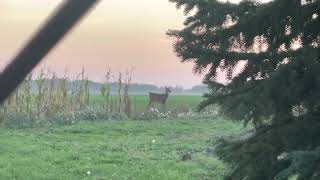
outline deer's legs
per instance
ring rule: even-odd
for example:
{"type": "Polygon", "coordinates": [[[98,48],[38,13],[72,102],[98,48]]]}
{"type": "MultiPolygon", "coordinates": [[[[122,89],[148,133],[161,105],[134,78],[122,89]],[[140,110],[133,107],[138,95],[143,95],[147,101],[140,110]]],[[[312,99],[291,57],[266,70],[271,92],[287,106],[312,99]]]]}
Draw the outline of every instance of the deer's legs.
{"type": "Polygon", "coordinates": [[[152,102],[150,100],[147,107],[147,111],[151,109],[150,108],[152,104],[152,102]]]}

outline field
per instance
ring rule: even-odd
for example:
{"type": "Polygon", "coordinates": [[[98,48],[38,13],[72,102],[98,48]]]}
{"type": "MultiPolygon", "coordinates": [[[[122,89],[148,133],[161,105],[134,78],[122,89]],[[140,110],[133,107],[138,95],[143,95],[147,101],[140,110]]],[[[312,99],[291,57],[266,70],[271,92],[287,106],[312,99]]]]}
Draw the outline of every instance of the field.
{"type": "MultiPolygon", "coordinates": [[[[184,117],[176,116],[150,116],[146,119],[142,120],[132,118],[128,119],[110,119],[106,117],[99,119],[92,113],[95,118],[81,119],[72,124],[53,124],[49,126],[37,126],[19,129],[0,128],[0,179],[140,179],[213,179],[218,180],[223,178],[229,171],[229,167],[216,158],[212,150],[220,137],[236,133],[240,133],[246,130],[242,125],[223,118],[217,115],[204,115],[192,112],[203,98],[199,96],[169,96],[166,111],[187,112],[184,117]],[[192,157],[183,160],[183,156],[192,157]]],[[[136,112],[140,113],[140,116],[147,116],[148,96],[132,96],[131,98],[136,112]]],[[[90,96],[90,107],[101,107],[104,102],[103,96],[90,96]]]]}
{"type": "MultiPolygon", "coordinates": [[[[188,95],[173,95],[168,97],[166,109],[167,109],[171,111],[187,111],[196,109],[197,105],[204,99],[200,96],[196,96],[196,95],[192,96],[188,95]]],[[[146,111],[148,105],[149,99],[149,97],[145,95],[135,95],[130,97],[131,102],[135,112],[141,112],[146,111]]],[[[104,103],[104,98],[98,95],[94,95],[90,96],[90,101],[92,105],[99,105],[104,103]]],[[[155,103],[154,107],[161,109],[161,108],[162,107],[155,103]]],[[[112,99],[117,99],[117,97],[113,96],[112,99]]]]}
{"type": "Polygon", "coordinates": [[[148,121],[110,121],[88,122],[84,121],[71,126],[55,127],[44,129],[18,130],[0,129],[0,179],[175,179],[211,179],[220,180],[228,171],[228,167],[214,156],[210,152],[216,141],[221,136],[245,131],[241,125],[217,117],[209,119],[168,119],[148,121]],[[182,156],[187,153],[191,155],[191,160],[181,161],[182,156]]]}

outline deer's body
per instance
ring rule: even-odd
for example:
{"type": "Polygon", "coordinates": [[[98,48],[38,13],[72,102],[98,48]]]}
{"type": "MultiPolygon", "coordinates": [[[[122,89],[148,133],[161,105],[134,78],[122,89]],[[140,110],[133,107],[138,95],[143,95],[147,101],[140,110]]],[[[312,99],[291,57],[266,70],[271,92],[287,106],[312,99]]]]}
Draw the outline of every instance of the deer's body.
{"type": "Polygon", "coordinates": [[[165,105],[170,92],[171,92],[170,88],[165,88],[166,92],[165,90],[165,94],[161,94],[153,93],[149,92],[149,103],[148,107],[149,106],[154,103],[161,103],[159,104],[165,105]]]}

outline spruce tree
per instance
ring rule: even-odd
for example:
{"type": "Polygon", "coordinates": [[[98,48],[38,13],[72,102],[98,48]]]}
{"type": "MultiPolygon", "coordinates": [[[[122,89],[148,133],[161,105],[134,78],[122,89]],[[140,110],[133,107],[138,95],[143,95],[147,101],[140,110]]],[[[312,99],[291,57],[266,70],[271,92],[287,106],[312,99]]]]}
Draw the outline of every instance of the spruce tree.
{"type": "Polygon", "coordinates": [[[188,16],[184,23],[185,27],[181,30],[169,30],[168,35],[175,37],[174,50],[183,62],[190,61],[195,63],[195,73],[206,73],[204,81],[212,91],[205,95],[206,100],[200,104],[200,109],[212,104],[219,104],[223,113],[231,118],[254,126],[256,132],[249,137],[227,138],[222,139],[216,150],[220,158],[233,166],[232,170],[226,179],[244,179],[249,180],[282,179],[294,178],[299,179],[320,179],[320,33],[320,0],[274,0],[266,3],[250,0],[244,0],[237,4],[218,0],[169,0],[177,4],[177,8],[184,8],[184,11],[188,16]],[[217,83],[216,78],[220,70],[226,72],[227,83],[217,83]]]}

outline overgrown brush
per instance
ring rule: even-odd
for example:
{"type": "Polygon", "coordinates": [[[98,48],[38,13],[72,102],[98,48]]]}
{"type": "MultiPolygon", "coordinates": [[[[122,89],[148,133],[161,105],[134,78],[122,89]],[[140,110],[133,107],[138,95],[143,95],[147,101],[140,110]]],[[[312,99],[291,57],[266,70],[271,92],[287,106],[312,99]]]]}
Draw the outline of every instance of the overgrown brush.
{"type": "Polygon", "coordinates": [[[110,68],[109,68],[105,76],[105,80],[100,89],[101,96],[104,98],[105,102],[103,105],[105,109],[109,112],[113,111],[112,110],[112,107],[110,103],[110,99],[111,87],[110,82],[111,72],[110,68]]]}
{"type": "Polygon", "coordinates": [[[124,111],[126,115],[130,116],[132,112],[132,106],[129,94],[129,88],[131,83],[132,77],[133,67],[130,71],[128,70],[126,71],[126,75],[124,85],[123,97],[124,111]]]}
{"type": "Polygon", "coordinates": [[[29,128],[55,124],[66,125],[74,123],[80,120],[89,120],[91,121],[105,119],[126,119],[127,115],[122,115],[122,112],[126,112],[129,116],[131,108],[130,103],[130,98],[128,93],[131,80],[131,75],[126,77],[124,85],[123,84],[123,80],[122,73],[119,73],[118,81],[119,85],[118,96],[116,101],[111,95],[111,88],[110,83],[111,73],[110,69],[108,69],[103,86],[100,88],[101,96],[105,99],[105,103],[97,106],[93,104],[90,104],[90,83],[84,69],[78,74],[74,80],[70,81],[66,70],[63,76],[59,78],[56,73],[41,69],[37,76],[29,75],[20,86],[7,100],[0,108],[0,122],[3,127],[16,128],[29,128]]]}
{"type": "MultiPolygon", "coordinates": [[[[72,81],[68,76],[67,69],[61,77],[54,72],[42,70],[36,75],[32,74],[28,75],[24,81],[20,86],[7,100],[0,108],[0,122],[2,127],[17,128],[30,128],[48,126],[57,124],[60,125],[69,125],[77,122],[81,120],[88,120],[90,121],[114,119],[119,120],[128,118],[139,120],[145,120],[169,118],[187,118],[199,115],[187,106],[170,107],[170,111],[160,112],[155,108],[152,108],[152,111],[138,112],[136,98],[129,95],[129,91],[132,80],[133,67],[124,73],[119,72],[118,77],[113,77],[109,67],[104,78],[104,82],[100,88],[100,95],[104,102],[97,104],[90,100],[90,82],[84,68],[72,81]],[[115,79],[117,82],[116,94],[111,95],[111,84],[115,79]]],[[[208,116],[212,116],[211,112],[208,116]]]]}

